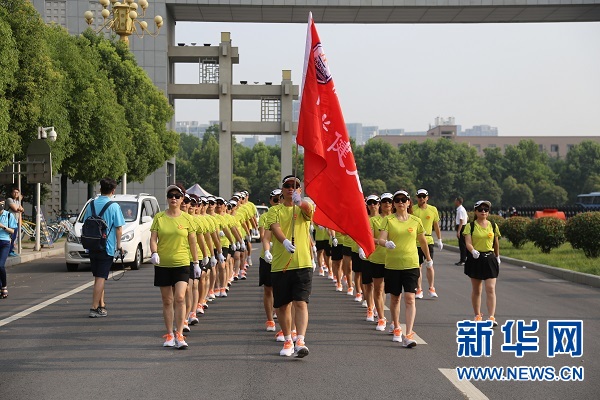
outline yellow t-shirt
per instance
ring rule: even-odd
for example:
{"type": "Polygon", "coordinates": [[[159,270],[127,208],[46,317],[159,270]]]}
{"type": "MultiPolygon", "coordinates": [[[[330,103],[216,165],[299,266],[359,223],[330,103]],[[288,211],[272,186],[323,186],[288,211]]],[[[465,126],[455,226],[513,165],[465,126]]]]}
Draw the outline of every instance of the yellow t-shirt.
{"type": "MultiPolygon", "coordinates": [[[[413,207],[413,214],[421,219],[425,232],[426,239],[428,244],[435,244],[432,236],[433,230],[433,226],[434,222],[439,222],[440,219],[438,211],[436,207],[431,205],[427,205],[427,208],[423,209],[419,207],[413,207]]],[[[417,239],[417,246],[421,246],[417,239]]]]}
{"type": "Polygon", "coordinates": [[[419,218],[409,214],[407,221],[399,221],[396,215],[392,214],[384,219],[381,230],[388,232],[388,240],[393,241],[396,245],[395,249],[386,249],[385,269],[402,270],[415,268],[419,268],[419,262],[417,249],[415,245],[417,235],[424,233],[424,228],[419,218]]]}
{"type": "MultiPolygon", "coordinates": [[[[489,220],[486,228],[483,228],[476,220],[474,223],[474,232],[471,231],[471,222],[467,223],[465,227],[463,232],[463,236],[471,235],[472,243],[474,249],[480,252],[488,252],[493,251],[494,233],[491,222],[489,220]]],[[[498,238],[501,236],[498,225],[496,224],[495,234],[498,238]]]]}
{"type": "MultiPolygon", "coordinates": [[[[230,225],[225,216],[224,215],[216,214],[216,212],[213,216],[218,227],[217,235],[220,231],[224,231],[228,229],[230,225]]],[[[223,247],[228,247],[230,246],[230,242],[226,235],[222,236],[220,236],[220,240],[222,248],[223,247]]]]}
{"type": "MultiPolygon", "coordinates": [[[[386,252],[386,248],[381,246],[375,246],[375,251],[367,258],[370,262],[378,264],[385,264],[386,252]]],[[[377,239],[379,236],[380,229],[383,222],[383,217],[379,215],[369,219],[374,238],[377,239]]]]}
{"type": "Polygon", "coordinates": [[[160,267],[176,267],[189,266],[191,259],[188,235],[196,232],[196,226],[191,216],[187,213],[183,213],[179,216],[174,218],[166,215],[164,211],[155,215],[150,231],[158,232],[158,241],[157,252],[160,258],[160,267]]]}
{"type": "Polygon", "coordinates": [[[292,218],[295,218],[294,229],[294,244],[296,248],[295,252],[291,254],[286,251],[282,243],[274,237],[272,241],[273,245],[271,252],[273,256],[271,267],[271,272],[279,272],[285,270],[292,270],[306,268],[312,268],[310,233],[310,227],[312,216],[305,215],[300,207],[289,207],[282,204],[270,208],[269,213],[273,209],[272,218],[268,218],[269,227],[275,223],[279,224],[284,234],[288,240],[292,241],[292,218]]]}
{"type": "Polygon", "coordinates": [[[344,238],[344,243],[343,245],[350,248],[352,252],[357,253],[358,253],[358,245],[350,236],[346,235],[344,238]]]}
{"type": "Polygon", "coordinates": [[[328,240],[330,239],[329,234],[327,228],[323,227],[319,225],[315,225],[315,240],[318,241],[323,241],[328,240]]]}

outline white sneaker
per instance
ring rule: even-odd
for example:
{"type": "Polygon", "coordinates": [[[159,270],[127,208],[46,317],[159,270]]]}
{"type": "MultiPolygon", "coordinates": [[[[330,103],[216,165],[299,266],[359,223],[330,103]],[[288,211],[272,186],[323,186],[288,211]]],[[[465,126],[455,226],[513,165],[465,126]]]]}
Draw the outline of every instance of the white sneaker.
{"type": "Polygon", "coordinates": [[[382,319],[378,319],[378,322],[376,328],[377,331],[385,331],[386,325],[386,319],[384,318],[380,318],[382,319]]]}
{"type": "Polygon", "coordinates": [[[374,314],[372,310],[367,310],[367,312],[366,321],[370,322],[374,322],[375,321],[374,314]]]}
{"type": "Polygon", "coordinates": [[[276,325],[274,321],[266,321],[265,326],[266,324],[266,331],[268,332],[272,332],[276,331],[276,325]]]}
{"type": "Polygon", "coordinates": [[[438,298],[438,296],[436,292],[435,288],[431,287],[433,288],[429,288],[428,293],[429,293],[429,297],[432,298],[438,298]]]}
{"type": "Polygon", "coordinates": [[[418,290],[415,295],[415,298],[418,299],[423,299],[423,292],[422,290],[418,290]]]}
{"type": "Polygon", "coordinates": [[[355,288],[351,287],[347,290],[347,295],[351,295],[350,296],[354,295],[354,289],[355,288]]]}
{"type": "Polygon", "coordinates": [[[221,293],[220,288],[218,291],[217,289],[213,295],[212,294],[213,298],[220,297],[221,297],[221,293]]]}
{"type": "Polygon", "coordinates": [[[275,336],[277,342],[285,342],[285,340],[284,335],[282,330],[278,331],[275,336]]]}
{"type": "Polygon", "coordinates": [[[388,332],[389,334],[393,334],[394,332],[394,325],[392,322],[389,327],[388,332]]]}
{"type": "Polygon", "coordinates": [[[190,330],[188,323],[186,322],[183,327],[183,332],[187,333],[191,332],[191,328],[190,330]]]}
{"type": "Polygon", "coordinates": [[[408,335],[403,335],[402,340],[402,346],[406,348],[411,348],[416,346],[418,344],[417,343],[413,338],[414,332],[408,335]]]}
{"type": "Polygon", "coordinates": [[[365,308],[368,308],[368,305],[366,300],[363,300],[361,306],[365,308]]]}
{"type": "Polygon", "coordinates": [[[185,337],[177,332],[175,332],[175,337],[176,335],[175,341],[175,345],[177,348],[178,349],[184,349],[188,347],[188,345],[186,341],[185,342],[185,337]]]}
{"type": "Polygon", "coordinates": [[[175,336],[171,333],[169,333],[162,336],[165,340],[164,344],[163,342],[163,347],[174,347],[175,345],[175,336]]]}
{"type": "Polygon", "coordinates": [[[393,330],[393,337],[392,341],[395,342],[401,342],[403,341],[402,330],[398,328],[393,330]]]}
{"type": "Polygon", "coordinates": [[[196,313],[192,312],[190,312],[188,318],[188,324],[190,325],[194,325],[199,323],[199,319],[197,317],[196,313]]]}
{"type": "Polygon", "coordinates": [[[286,356],[288,357],[293,355],[294,353],[294,345],[292,341],[291,340],[287,340],[286,342],[285,340],[283,347],[280,352],[280,356],[286,356]]]}
{"type": "Polygon", "coordinates": [[[295,345],[294,347],[294,351],[296,355],[296,358],[303,358],[309,354],[309,351],[305,344],[303,340],[298,340],[295,345]]]}
{"type": "Polygon", "coordinates": [[[247,259],[247,264],[250,266],[254,265],[252,264],[252,260],[250,256],[248,256],[247,259]]]}

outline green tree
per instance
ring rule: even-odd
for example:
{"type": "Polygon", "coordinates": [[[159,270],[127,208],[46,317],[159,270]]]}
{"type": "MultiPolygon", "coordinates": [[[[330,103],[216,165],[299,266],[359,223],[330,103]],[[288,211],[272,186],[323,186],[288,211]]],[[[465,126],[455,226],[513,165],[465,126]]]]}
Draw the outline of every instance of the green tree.
{"type": "Polygon", "coordinates": [[[568,200],[568,194],[565,189],[559,186],[546,181],[542,181],[535,185],[533,189],[536,204],[546,205],[559,206],[566,204],[568,200]]]}
{"type": "Polygon", "coordinates": [[[575,146],[566,154],[566,162],[560,178],[561,186],[566,189],[571,201],[575,201],[578,194],[590,192],[596,190],[600,190],[600,183],[598,179],[600,175],[600,144],[590,140],[586,140],[575,146]]]}
{"type": "Polygon", "coordinates": [[[0,7],[0,169],[10,161],[12,161],[12,155],[19,152],[20,148],[20,141],[17,132],[9,130],[10,116],[10,101],[6,96],[8,88],[15,83],[17,79],[15,75],[19,68],[18,61],[18,52],[17,47],[10,24],[5,20],[6,14],[6,10],[0,7]]]}
{"type": "Polygon", "coordinates": [[[520,183],[527,184],[530,188],[535,186],[539,182],[544,181],[555,182],[557,177],[549,164],[549,157],[546,153],[539,149],[539,146],[532,140],[521,140],[517,146],[507,146],[504,156],[504,168],[506,171],[506,176],[518,177],[520,183]]]}
{"type": "Polygon", "coordinates": [[[484,154],[484,161],[485,165],[489,172],[490,176],[495,182],[499,183],[503,181],[506,177],[506,171],[504,167],[503,158],[502,152],[500,148],[495,147],[493,148],[486,148],[483,150],[484,154]]]}
{"type": "Polygon", "coordinates": [[[193,165],[197,166],[198,170],[198,183],[207,191],[214,194],[218,193],[219,187],[219,153],[218,132],[218,128],[214,126],[208,128],[203,137],[201,150],[194,152],[191,159],[193,165]]]}
{"type": "Polygon", "coordinates": [[[517,181],[514,177],[510,176],[503,181],[502,186],[503,193],[502,200],[502,205],[520,205],[531,204],[534,199],[533,192],[527,184],[519,183],[517,181]]]}
{"type": "Polygon", "coordinates": [[[387,191],[387,189],[384,181],[380,179],[362,179],[361,177],[361,182],[363,193],[365,197],[373,194],[379,195],[378,196],[387,191]]]}
{"type": "Polygon", "coordinates": [[[412,181],[412,174],[407,169],[409,164],[408,160],[389,144],[381,140],[370,139],[364,147],[360,165],[358,165],[359,171],[359,176],[363,179],[372,179],[370,180],[380,179],[384,181],[389,188],[389,183],[399,175],[408,176],[412,181]]]}

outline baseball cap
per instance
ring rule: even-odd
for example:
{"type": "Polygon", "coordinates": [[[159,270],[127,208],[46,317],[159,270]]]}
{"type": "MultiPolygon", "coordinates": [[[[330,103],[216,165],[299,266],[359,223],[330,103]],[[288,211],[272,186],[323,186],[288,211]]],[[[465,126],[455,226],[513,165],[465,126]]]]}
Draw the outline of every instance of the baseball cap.
{"type": "Polygon", "coordinates": [[[410,199],[410,195],[406,191],[402,190],[399,190],[394,193],[393,197],[396,197],[398,195],[403,195],[410,199]]]}
{"type": "Polygon", "coordinates": [[[417,195],[424,194],[426,196],[428,196],[428,191],[425,189],[421,189],[417,190],[417,195]]]}
{"type": "Polygon", "coordinates": [[[476,202],[474,206],[474,209],[484,204],[491,208],[491,202],[486,200],[480,200],[476,202]]]}
{"type": "Polygon", "coordinates": [[[184,192],[181,189],[181,188],[176,185],[168,185],[166,189],[166,193],[170,192],[171,190],[175,190],[182,194],[183,196],[184,192]]]}

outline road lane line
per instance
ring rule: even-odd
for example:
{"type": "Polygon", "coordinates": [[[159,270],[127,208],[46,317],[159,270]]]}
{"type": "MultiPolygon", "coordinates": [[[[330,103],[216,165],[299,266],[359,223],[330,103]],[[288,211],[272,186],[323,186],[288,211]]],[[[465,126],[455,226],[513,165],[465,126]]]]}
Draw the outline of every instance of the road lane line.
{"type": "MultiPolygon", "coordinates": [[[[72,290],[54,297],[20,312],[2,320],[0,320],[0,327],[25,317],[50,305],[56,302],[80,292],[93,285],[94,281],[93,280],[72,290]]],[[[113,277],[121,274],[125,271],[121,270],[122,271],[113,271],[113,277]]]]}
{"type": "Polygon", "coordinates": [[[449,369],[439,368],[439,370],[459,391],[465,395],[467,399],[474,400],[488,400],[488,397],[486,396],[469,381],[467,380],[459,380],[456,373],[456,369],[449,369]]]}

